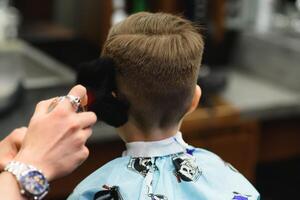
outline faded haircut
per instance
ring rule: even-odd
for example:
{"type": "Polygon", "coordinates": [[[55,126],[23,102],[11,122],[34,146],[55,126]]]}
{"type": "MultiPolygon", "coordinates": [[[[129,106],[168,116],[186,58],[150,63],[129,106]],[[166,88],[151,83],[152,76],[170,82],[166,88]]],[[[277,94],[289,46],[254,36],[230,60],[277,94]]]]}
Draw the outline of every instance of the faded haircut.
{"type": "Polygon", "coordinates": [[[129,115],[140,129],[147,131],[156,128],[164,129],[176,125],[181,119],[187,111],[191,103],[194,93],[203,51],[204,43],[198,29],[189,21],[178,16],[162,13],[155,13],[141,12],[130,16],[123,21],[113,26],[110,30],[109,34],[102,51],[102,56],[113,58],[117,65],[117,83],[119,92],[129,101],[130,105],[129,115]]]}

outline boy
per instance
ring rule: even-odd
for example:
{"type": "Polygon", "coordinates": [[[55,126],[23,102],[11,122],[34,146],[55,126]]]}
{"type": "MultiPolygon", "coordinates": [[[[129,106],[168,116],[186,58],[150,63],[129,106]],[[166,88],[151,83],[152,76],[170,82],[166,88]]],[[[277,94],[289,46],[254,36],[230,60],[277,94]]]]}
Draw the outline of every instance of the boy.
{"type": "Polygon", "coordinates": [[[132,15],[120,23],[112,27],[103,48],[102,56],[112,58],[117,68],[115,74],[117,93],[129,102],[128,119],[116,129],[126,144],[127,149],[122,156],[108,163],[96,171],[79,184],[69,198],[69,200],[108,199],[139,200],[239,200],[259,200],[259,194],[255,189],[244,177],[228,164],[224,163],[219,157],[212,153],[202,149],[192,147],[185,143],[179,131],[184,116],[195,110],[198,104],[201,93],[197,80],[204,45],[202,38],[195,27],[188,21],[179,17],[168,14],[159,13],[153,14],[144,12],[132,15]]]}

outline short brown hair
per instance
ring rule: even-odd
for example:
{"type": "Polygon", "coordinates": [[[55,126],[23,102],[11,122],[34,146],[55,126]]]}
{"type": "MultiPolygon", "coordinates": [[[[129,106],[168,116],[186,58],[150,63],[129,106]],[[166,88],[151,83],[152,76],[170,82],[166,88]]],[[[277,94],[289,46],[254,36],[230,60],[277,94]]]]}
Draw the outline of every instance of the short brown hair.
{"type": "Polygon", "coordinates": [[[187,111],[193,96],[203,51],[204,43],[198,29],[194,27],[190,21],[174,15],[162,13],[153,13],[141,12],[130,16],[126,19],[118,24],[114,25],[111,29],[102,51],[102,56],[113,58],[118,67],[117,72],[117,83],[119,91],[127,98],[130,103],[130,108],[129,115],[142,130],[150,130],[153,128],[167,128],[178,123],[187,111]]]}

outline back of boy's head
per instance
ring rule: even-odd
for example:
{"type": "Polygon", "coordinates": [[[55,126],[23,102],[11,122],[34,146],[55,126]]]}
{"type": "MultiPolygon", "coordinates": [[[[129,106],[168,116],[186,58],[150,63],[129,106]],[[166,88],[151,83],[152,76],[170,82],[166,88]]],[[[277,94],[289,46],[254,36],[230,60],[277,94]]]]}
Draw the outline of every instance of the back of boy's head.
{"type": "Polygon", "coordinates": [[[170,14],[141,12],[130,16],[128,18],[112,27],[103,48],[102,56],[113,58],[117,66],[117,77],[118,93],[125,97],[130,103],[129,118],[142,130],[147,131],[156,128],[165,129],[177,125],[188,110],[194,94],[197,78],[202,56],[204,44],[201,36],[191,22],[182,18],[170,14]]]}

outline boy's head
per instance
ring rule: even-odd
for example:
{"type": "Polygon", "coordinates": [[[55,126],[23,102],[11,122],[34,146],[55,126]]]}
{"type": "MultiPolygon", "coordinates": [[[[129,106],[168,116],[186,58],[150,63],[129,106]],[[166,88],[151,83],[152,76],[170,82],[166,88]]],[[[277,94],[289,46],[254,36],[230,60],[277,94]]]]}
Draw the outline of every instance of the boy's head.
{"type": "Polygon", "coordinates": [[[129,116],[129,120],[142,130],[147,131],[156,128],[165,129],[178,124],[184,115],[188,112],[194,95],[198,73],[201,61],[204,44],[201,36],[196,28],[187,20],[173,15],[161,13],[149,13],[144,12],[132,15],[120,23],[113,26],[103,47],[102,56],[113,58],[118,67],[116,76],[118,89],[118,95],[125,97],[130,104],[129,116]]]}

